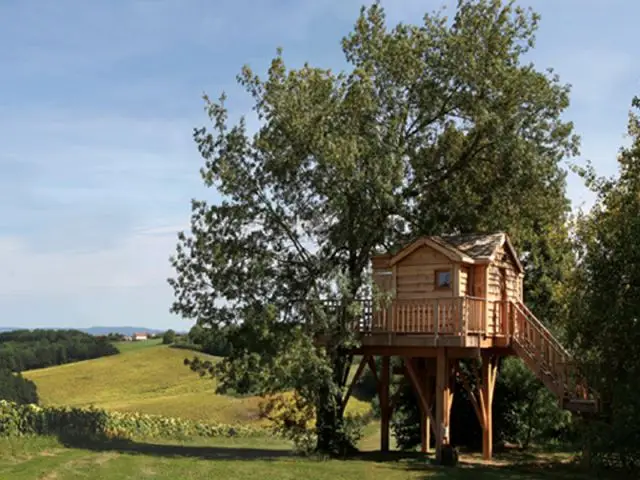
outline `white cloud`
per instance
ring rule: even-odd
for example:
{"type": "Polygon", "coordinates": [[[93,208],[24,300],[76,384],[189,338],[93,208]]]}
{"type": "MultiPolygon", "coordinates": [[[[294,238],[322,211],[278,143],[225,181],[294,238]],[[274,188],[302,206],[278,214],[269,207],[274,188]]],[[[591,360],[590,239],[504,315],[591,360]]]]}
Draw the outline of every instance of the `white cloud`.
{"type": "Polygon", "coordinates": [[[39,294],[51,295],[70,294],[82,295],[94,289],[110,289],[151,287],[163,285],[172,272],[168,258],[174,253],[177,240],[177,231],[184,229],[184,225],[166,226],[141,229],[119,242],[111,248],[90,252],[44,252],[40,253],[30,250],[24,241],[15,237],[0,237],[0,265],[3,265],[3,274],[0,278],[0,295],[39,294]]]}

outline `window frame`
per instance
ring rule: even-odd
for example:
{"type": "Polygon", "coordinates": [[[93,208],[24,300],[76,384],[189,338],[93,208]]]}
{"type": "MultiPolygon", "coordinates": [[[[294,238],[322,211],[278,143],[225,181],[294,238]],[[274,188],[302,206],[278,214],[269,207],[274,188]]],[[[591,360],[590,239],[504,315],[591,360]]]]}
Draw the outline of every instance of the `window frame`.
{"type": "Polygon", "coordinates": [[[453,277],[451,269],[434,269],[434,286],[435,290],[451,290],[453,285],[453,277]],[[439,285],[439,275],[445,273],[449,273],[449,281],[448,285],[443,286],[439,285]]]}

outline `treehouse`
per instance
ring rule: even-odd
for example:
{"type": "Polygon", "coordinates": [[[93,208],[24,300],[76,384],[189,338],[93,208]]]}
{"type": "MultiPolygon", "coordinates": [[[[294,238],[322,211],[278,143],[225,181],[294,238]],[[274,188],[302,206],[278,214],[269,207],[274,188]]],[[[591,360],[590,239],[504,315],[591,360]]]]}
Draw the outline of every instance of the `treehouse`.
{"type": "Polygon", "coordinates": [[[422,450],[428,451],[431,433],[435,436],[436,457],[441,457],[443,447],[449,443],[449,426],[455,379],[459,378],[469,394],[483,431],[483,454],[487,459],[492,457],[492,417],[491,410],[499,358],[510,355],[518,355],[556,396],[563,407],[574,412],[594,412],[598,404],[572,370],[570,356],[560,343],[526,306],[523,300],[524,269],[507,234],[435,236],[419,238],[395,253],[374,255],[371,259],[375,284],[379,293],[367,307],[357,327],[361,346],[352,352],[363,357],[345,399],[346,403],[357,380],[366,366],[370,366],[377,381],[381,408],[381,450],[389,449],[389,426],[394,400],[389,397],[389,385],[398,373],[412,385],[419,401],[422,414],[422,450]],[[480,359],[477,373],[467,376],[459,367],[460,359],[480,359]],[[390,371],[390,358],[394,356],[402,358],[403,368],[398,372],[390,371]],[[376,371],[375,357],[381,357],[381,371],[376,371]]]}

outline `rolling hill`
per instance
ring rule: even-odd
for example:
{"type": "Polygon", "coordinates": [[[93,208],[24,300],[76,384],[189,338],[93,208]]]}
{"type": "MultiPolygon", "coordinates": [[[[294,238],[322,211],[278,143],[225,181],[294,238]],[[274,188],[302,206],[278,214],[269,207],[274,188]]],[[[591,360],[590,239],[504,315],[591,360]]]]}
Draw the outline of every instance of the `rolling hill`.
{"type": "MultiPolygon", "coordinates": [[[[237,397],[215,394],[215,382],[208,378],[202,378],[183,365],[184,358],[194,356],[194,352],[171,348],[154,342],[137,342],[122,345],[127,347],[119,355],[24,372],[24,376],[35,382],[42,403],[47,405],[94,406],[116,411],[129,411],[232,424],[259,422],[259,397],[237,397]]],[[[351,398],[347,411],[368,410],[369,404],[351,398]]],[[[197,352],[200,357],[215,361],[219,359],[197,352]]]]}

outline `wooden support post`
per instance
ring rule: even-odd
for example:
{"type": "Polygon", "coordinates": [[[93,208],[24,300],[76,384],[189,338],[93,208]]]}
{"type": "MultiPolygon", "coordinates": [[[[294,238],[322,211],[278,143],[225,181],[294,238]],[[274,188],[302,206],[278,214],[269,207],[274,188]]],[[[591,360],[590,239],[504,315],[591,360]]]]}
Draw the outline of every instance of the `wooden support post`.
{"type": "Polygon", "coordinates": [[[424,372],[425,386],[425,397],[428,411],[424,416],[426,424],[426,429],[424,443],[424,452],[427,453],[431,451],[431,434],[435,424],[431,423],[434,393],[434,379],[432,375],[430,375],[427,362],[425,358],[425,368],[424,372]]]}
{"type": "Polygon", "coordinates": [[[431,421],[433,417],[433,400],[435,396],[435,378],[431,375],[427,373],[427,389],[426,393],[427,401],[427,407],[429,410],[428,414],[426,415],[427,427],[426,449],[427,453],[431,451],[431,435],[434,431],[435,426],[435,422],[431,421]]]}
{"type": "Polygon", "coordinates": [[[450,398],[449,364],[445,347],[439,347],[437,353],[436,390],[436,397],[435,401],[436,407],[436,460],[440,463],[442,456],[442,450],[443,446],[449,443],[448,406],[450,398]]]}
{"type": "Polygon", "coordinates": [[[481,372],[480,376],[476,371],[476,388],[474,389],[466,376],[461,376],[464,388],[468,393],[483,432],[483,458],[489,461],[492,457],[493,438],[492,411],[493,396],[497,374],[497,370],[499,358],[484,351],[481,356],[482,360],[481,372]]]}
{"type": "Polygon", "coordinates": [[[369,355],[363,355],[361,361],[343,400],[342,405],[342,412],[345,412],[346,406],[355,386],[360,378],[363,371],[369,361],[369,355]]]}
{"type": "Polygon", "coordinates": [[[493,451],[493,435],[492,412],[493,397],[497,372],[498,359],[494,356],[483,353],[482,358],[482,378],[481,395],[480,395],[484,419],[483,426],[483,458],[486,460],[491,460],[493,451]]]}
{"type": "Polygon", "coordinates": [[[382,359],[381,373],[380,378],[381,382],[380,397],[379,395],[381,412],[381,452],[389,452],[390,415],[389,400],[390,366],[390,356],[383,356],[382,359]]]}

